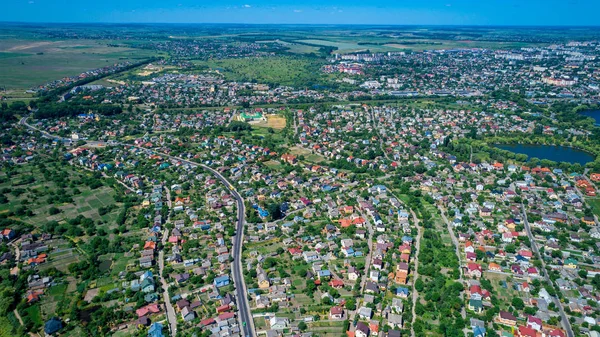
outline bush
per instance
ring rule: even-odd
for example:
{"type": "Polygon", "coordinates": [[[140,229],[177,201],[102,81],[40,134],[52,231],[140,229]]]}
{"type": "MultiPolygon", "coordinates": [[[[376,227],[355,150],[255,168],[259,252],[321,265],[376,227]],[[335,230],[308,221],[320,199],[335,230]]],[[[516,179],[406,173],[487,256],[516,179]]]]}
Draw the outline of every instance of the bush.
{"type": "Polygon", "coordinates": [[[298,328],[302,331],[305,331],[307,328],[307,324],[303,321],[302,321],[298,324],[298,328]]]}

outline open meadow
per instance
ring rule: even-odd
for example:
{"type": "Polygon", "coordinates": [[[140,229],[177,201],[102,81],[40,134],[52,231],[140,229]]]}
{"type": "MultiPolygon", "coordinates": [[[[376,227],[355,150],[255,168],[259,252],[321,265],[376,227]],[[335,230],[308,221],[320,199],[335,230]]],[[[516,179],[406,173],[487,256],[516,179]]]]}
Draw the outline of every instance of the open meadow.
{"type": "Polygon", "coordinates": [[[254,80],[259,83],[263,83],[296,86],[314,85],[318,82],[320,75],[319,71],[322,61],[315,59],[281,56],[283,57],[230,59],[203,61],[194,61],[197,65],[218,71],[224,75],[227,80],[249,82],[254,80]]]}
{"type": "Polygon", "coordinates": [[[26,89],[68,76],[76,76],[83,72],[121,62],[129,61],[134,62],[149,58],[157,54],[153,51],[137,49],[126,47],[114,47],[107,45],[108,41],[94,40],[81,40],[49,41],[0,39],[0,88],[9,89],[26,89]]]}

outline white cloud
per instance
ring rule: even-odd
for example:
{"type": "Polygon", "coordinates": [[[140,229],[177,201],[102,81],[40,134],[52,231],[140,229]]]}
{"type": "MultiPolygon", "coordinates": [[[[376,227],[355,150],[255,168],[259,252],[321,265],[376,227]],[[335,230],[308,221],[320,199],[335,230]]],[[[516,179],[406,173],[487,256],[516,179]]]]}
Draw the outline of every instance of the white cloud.
{"type": "Polygon", "coordinates": [[[248,4],[244,4],[243,7],[246,8],[251,8],[252,6],[248,4]]]}
{"type": "Polygon", "coordinates": [[[304,11],[299,9],[298,9],[294,9],[293,12],[296,13],[300,13],[304,11]]]}

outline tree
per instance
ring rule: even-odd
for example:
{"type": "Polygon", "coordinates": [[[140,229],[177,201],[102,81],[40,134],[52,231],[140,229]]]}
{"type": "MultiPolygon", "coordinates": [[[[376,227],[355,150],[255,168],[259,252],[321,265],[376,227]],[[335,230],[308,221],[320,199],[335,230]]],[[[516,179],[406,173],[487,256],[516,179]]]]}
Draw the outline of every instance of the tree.
{"type": "Polygon", "coordinates": [[[476,254],[477,260],[483,260],[485,256],[485,253],[484,252],[480,250],[476,250],[476,254]]]}
{"type": "Polygon", "coordinates": [[[592,280],[592,285],[597,289],[595,290],[600,290],[600,274],[596,274],[592,280]]]}
{"type": "Polygon", "coordinates": [[[415,282],[415,288],[418,292],[422,292],[424,289],[425,284],[424,283],[421,278],[418,278],[415,282]]]}
{"type": "Polygon", "coordinates": [[[519,297],[514,297],[511,302],[512,306],[516,308],[518,310],[522,310],[525,306],[524,301],[519,297]]]}
{"type": "Polygon", "coordinates": [[[307,328],[307,324],[303,321],[302,321],[298,324],[298,328],[302,331],[305,331],[307,328]]]}
{"type": "Polygon", "coordinates": [[[351,298],[347,299],[345,306],[348,310],[355,310],[356,308],[356,302],[355,298],[351,298]]]}

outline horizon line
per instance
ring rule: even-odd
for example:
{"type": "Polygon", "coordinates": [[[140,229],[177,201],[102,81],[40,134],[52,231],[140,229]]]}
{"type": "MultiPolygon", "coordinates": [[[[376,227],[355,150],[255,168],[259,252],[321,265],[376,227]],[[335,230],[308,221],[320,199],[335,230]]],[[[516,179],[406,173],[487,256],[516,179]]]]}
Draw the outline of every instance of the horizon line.
{"type": "Polygon", "coordinates": [[[105,25],[121,25],[125,24],[134,25],[231,25],[268,26],[364,26],[387,27],[420,27],[424,26],[441,27],[497,27],[530,28],[534,27],[541,28],[600,28],[600,24],[594,25],[561,25],[517,24],[519,25],[511,24],[433,24],[429,23],[417,24],[388,24],[366,23],[255,23],[233,22],[142,22],[103,22],[99,21],[95,22],[78,22],[76,21],[68,22],[16,21],[0,21],[0,25],[7,24],[29,24],[72,25],[76,24],[85,25],[92,25],[96,24],[105,25]]]}

